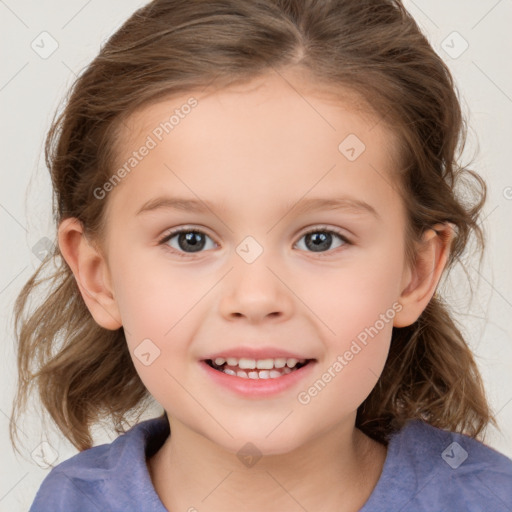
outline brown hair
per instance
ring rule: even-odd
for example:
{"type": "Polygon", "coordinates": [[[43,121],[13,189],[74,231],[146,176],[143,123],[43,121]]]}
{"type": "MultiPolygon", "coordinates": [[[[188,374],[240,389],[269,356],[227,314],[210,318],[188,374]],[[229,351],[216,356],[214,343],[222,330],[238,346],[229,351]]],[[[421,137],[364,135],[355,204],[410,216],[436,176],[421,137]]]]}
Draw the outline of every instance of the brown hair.
{"type": "MultiPolygon", "coordinates": [[[[481,250],[485,243],[478,222],[487,189],[479,175],[457,163],[465,142],[466,130],[451,73],[399,0],[156,0],[134,13],[106,44],[73,85],[66,106],[52,124],[44,150],[54,189],[54,215],[57,226],[66,217],[78,217],[90,238],[100,240],[104,230],[106,201],[97,200],[93,192],[112,176],[117,136],[124,119],[138,108],[167,96],[210,86],[221,88],[236,83],[245,83],[269,71],[289,68],[302,69],[315,83],[355,92],[400,138],[401,171],[397,179],[408,211],[408,260],[414,260],[413,245],[427,228],[444,221],[457,226],[447,269],[457,262],[473,235],[481,250]],[[469,190],[473,200],[460,196],[469,190]]],[[[144,407],[149,397],[131,361],[122,328],[112,332],[97,325],[85,305],[73,275],[56,245],[21,291],[15,305],[15,325],[18,341],[19,384],[11,421],[11,440],[15,441],[16,423],[34,386],[56,425],[80,451],[92,446],[91,427],[103,418],[110,418],[119,433],[127,414],[144,407]],[[45,284],[44,300],[31,312],[28,300],[45,284]]],[[[477,437],[490,421],[496,425],[488,406],[480,376],[472,354],[442,299],[436,294],[413,326],[393,329],[390,353],[379,382],[358,409],[356,425],[369,436],[383,443],[410,418],[424,419],[433,425],[477,437]]]]}

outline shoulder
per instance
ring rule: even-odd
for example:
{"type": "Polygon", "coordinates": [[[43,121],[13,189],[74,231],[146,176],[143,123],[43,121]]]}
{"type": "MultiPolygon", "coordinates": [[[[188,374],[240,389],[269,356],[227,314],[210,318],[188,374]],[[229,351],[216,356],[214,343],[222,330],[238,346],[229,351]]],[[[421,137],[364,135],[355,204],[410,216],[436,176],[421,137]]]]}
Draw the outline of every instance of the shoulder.
{"type": "MultiPolygon", "coordinates": [[[[465,435],[447,431],[434,427],[425,422],[416,420],[408,422],[406,426],[391,437],[388,447],[388,453],[380,479],[370,500],[375,496],[390,506],[389,510],[417,511],[462,510],[469,512],[499,512],[512,509],[512,460],[481,442],[465,435]]],[[[370,512],[374,508],[363,508],[364,512],[370,512]]]]}
{"type": "Polygon", "coordinates": [[[138,510],[137,503],[143,499],[147,506],[144,510],[161,511],[161,504],[152,485],[146,464],[146,453],[162,444],[169,433],[169,426],[166,418],[160,417],[139,423],[111,443],[94,447],[79,453],[54,467],[42,482],[29,512],[50,512],[71,511],[90,512],[121,510],[125,511],[138,510]]]}

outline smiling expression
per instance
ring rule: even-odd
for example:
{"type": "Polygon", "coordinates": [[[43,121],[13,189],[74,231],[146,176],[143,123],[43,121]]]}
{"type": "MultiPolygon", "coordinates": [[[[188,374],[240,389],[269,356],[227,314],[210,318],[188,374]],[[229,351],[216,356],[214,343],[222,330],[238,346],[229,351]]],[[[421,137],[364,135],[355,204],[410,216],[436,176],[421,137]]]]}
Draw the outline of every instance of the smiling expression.
{"type": "Polygon", "coordinates": [[[191,94],[170,98],[147,107],[130,116],[117,163],[119,167],[152,137],[153,145],[108,196],[106,247],[111,283],[133,361],[145,386],[176,422],[233,451],[249,440],[268,454],[291,450],[340,424],[354,422],[356,411],[375,385],[387,358],[394,318],[376,323],[395,306],[407,281],[404,238],[406,217],[402,201],[396,189],[394,138],[382,123],[356,109],[355,105],[289,82],[270,74],[245,86],[194,95],[198,102],[168,133],[154,130],[190,98],[191,94]],[[332,377],[307,404],[296,399],[328,371],[332,377]],[[368,328],[373,334],[357,352],[353,345],[368,328]]]}

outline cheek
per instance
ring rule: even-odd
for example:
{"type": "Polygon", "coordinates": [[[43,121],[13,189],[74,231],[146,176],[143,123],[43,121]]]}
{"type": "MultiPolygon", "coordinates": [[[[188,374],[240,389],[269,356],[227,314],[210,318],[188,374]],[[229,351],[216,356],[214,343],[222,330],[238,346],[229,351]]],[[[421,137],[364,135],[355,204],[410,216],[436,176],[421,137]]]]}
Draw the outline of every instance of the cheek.
{"type": "Polygon", "coordinates": [[[116,292],[116,299],[125,328],[129,331],[126,338],[132,338],[130,343],[135,343],[139,339],[146,338],[165,339],[174,326],[194,308],[211,285],[211,274],[203,279],[194,270],[172,264],[158,251],[141,250],[139,254],[131,252],[128,257],[121,257],[122,251],[120,246],[116,253],[118,257],[112,271],[113,285],[116,292]],[[153,254],[148,258],[148,252],[153,254]]]}
{"type": "Polygon", "coordinates": [[[320,365],[317,372],[297,395],[298,407],[304,418],[323,418],[326,427],[333,426],[358,409],[371,392],[377,383],[385,363],[389,347],[389,333],[384,330],[364,344],[357,340],[352,341],[332,353],[330,358],[320,365]]]}
{"type": "Polygon", "coordinates": [[[330,279],[318,280],[319,276],[312,276],[309,285],[309,304],[318,312],[324,326],[326,352],[311,383],[312,387],[309,391],[305,389],[304,401],[298,403],[316,403],[312,408],[332,407],[333,402],[342,405],[350,410],[355,410],[369,394],[377,382],[387,359],[392,332],[394,318],[401,307],[398,302],[403,264],[403,256],[399,243],[380,244],[378,250],[370,251],[359,257],[355,257],[346,267],[330,273],[330,279]],[[318,281],[326,282],[322,292],[318,287],[318,281]]]}
{"type": "Polygon", "coordinates": [[[328,303],[328,309],[324,310],[325,317],[329,323],[329,332],[325,331],[325,354],[319,362],[317,370],[305,387],[297,397],[299,404],[306,405],[310,413],[331,417],[334,423],[348,413],[356,410],[376,385],[387,360],[393,328],[394,317],[401,307],[394,299],[394,294],[381,288],[383,283],[376,279],[363,286],[361,281],[354,281],[349,289],[350,293],[340,293],[338,298],[328,303]],[[338,414],[331,414],[334,409],[338,414]]]}
{"type": "Polygon", "coordinates": [[[164,403],[171,395],[178,403],[183,391],[177,382],[182,380],[188,366],[183,363],[191,358],[189,345],[197,328],[196,307],[211,286],[212,276],[200,277],[197,272],[191,269],[173,267],[164,256],[148,258],[148,251],[128,253],[119,243],[113,253],[116,264],[112,266],[112,279],[130,353],[137,371],[147,389],[160,403],[164,403]],[[124,258],[122,254],[130,254],[124,258]]]}
{"type": "MultiPolygon", "coordinates": [[[[316,273],[304,273],[301,289],[307,298],[307,303],[320,319],[326,328],[325,333],[329,336],[334,336],[334,345],[341,350],[348,339],[354,338],[366,328],[373,326],[383,315],[394,318],[398,304],[403,267],[403,258],[399,250],[394,249],[391,244],[387,247],[379,246],[378,250],[356,253],[340,268],[319,269],[316,273]]],[[[387,330],[379,323],[380,330],[387,330]]]]}

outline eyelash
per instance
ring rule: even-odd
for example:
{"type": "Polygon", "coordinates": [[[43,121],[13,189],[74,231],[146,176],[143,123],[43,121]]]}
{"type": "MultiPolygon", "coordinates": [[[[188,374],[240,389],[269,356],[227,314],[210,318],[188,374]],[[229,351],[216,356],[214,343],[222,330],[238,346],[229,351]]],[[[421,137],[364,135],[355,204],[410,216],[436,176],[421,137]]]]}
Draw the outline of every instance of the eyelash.
{"type": "MultiPolygon", "coordinates": [[[[321,226],[316,226],[301,234],[299,240],[311,233],[327,233],[334,234],[340,238],[343,241],[344,245],[354,245],[351,241],[337,229],[329,228],[319,225],[321,226]]],[[[159,240],[158,244],[163,245],[180,233],[188,233],[192,232],[202,234],[209,237],[216,243],[215,240],[202,230],[190,227],[185,228],[180,228],[166,234],[163,238],[159,240]]],[[[166,249],[169,249],[172,253],[184,258],[188,258],[205,251],[200,251],[197,253],[188,253],[176,250],[168,246],[166,249]]],[[[321,257],[326,257],[341,247],[336,248],[336,249],[323,252],[314,253],[313,251],[307,251],[320,256],[321,257]]]]}

